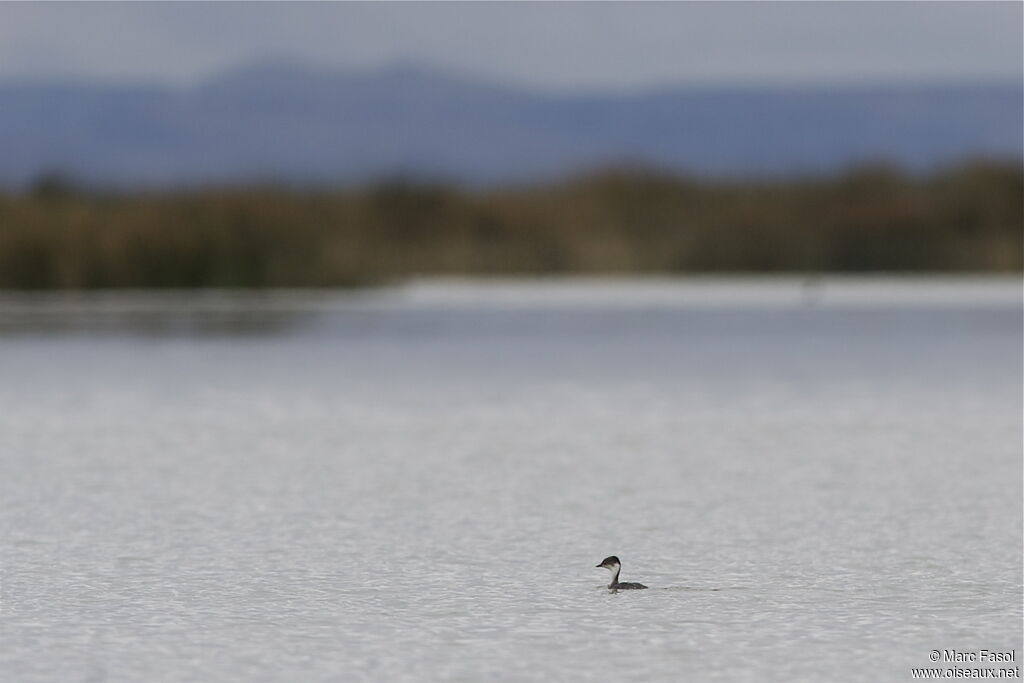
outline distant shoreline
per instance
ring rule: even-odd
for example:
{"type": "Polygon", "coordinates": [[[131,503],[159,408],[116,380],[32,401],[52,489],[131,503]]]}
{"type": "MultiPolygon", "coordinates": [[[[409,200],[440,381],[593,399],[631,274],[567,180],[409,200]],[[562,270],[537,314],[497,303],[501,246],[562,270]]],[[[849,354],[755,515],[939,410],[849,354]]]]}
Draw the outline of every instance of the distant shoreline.
{"type": "Polygon", "coordinates": [[[157,192],[110,193],[86,191],[56,177],[41,178],[26,194],[0,194],[0,289],[33,290],[358,287],[407,281],[418,277],[587,276],[662,276],[734,274],[977,273],[1021,273],[1024,218],[1024,169],[1020,164],[977,161],[922,176],[880,165],[861,167],[836,176],[781,180],[702,180],[642,169],[610,169],[551,184],[492,190],[469,190],[441,184],[395,181],[349,189],[301,189],[264,186],[157,192]]]}

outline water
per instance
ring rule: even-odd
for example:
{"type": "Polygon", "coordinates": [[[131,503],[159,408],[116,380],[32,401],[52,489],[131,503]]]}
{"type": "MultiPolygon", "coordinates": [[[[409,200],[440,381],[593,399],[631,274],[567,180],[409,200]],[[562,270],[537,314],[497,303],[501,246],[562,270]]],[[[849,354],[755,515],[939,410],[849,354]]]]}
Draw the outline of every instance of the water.
{"type": "Polygon", "coordinates": [[[903,681],[936,649],[1009,650],[1022,657],[1021,289],[1011,280],[738,280],[494,283],[429,282],[381,292],[175,295],[0,296],[0,679],[12,681],[366,680],[903,681]],[[623,580],[642,581],[652,589],[614,594],[603,588],[610,576],[593,566],[610,553],[623,558],[623,580]]]}

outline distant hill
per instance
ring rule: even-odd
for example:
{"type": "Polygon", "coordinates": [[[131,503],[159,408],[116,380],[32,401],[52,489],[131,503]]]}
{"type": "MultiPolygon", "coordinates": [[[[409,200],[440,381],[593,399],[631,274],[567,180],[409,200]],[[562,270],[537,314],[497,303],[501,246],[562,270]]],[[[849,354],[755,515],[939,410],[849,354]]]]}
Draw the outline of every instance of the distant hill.
{"type": "Polygon", "coordinates": [[[397,176],[424,177],[476,184],[540,180],[588,168],[618,164],[651,165],[682,172],[719,175],[770,175],[837,170],[856,163],[886,161],[914,171],[978,156],[1020,160],[1024,146],[1024,93],[1020,84],[935,85],[860,87],[676,87],[632,93],[548,94],[478,82],[437,71],[404,67],[357,73],[267,63],[227,73],[194,88],[101,85],[86,83],[26,82],[0,84],[0,185],[20,188],[45,172],[59,171],[88,183],[131,187],[262,180],[293,182],[355,182],[397,176]]]}

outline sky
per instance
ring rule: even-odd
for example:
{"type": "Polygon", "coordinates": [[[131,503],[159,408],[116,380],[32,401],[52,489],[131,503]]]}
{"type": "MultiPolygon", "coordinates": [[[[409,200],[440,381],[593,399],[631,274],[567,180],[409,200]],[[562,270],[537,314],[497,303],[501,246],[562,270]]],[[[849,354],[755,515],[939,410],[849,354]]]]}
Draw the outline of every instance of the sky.
{"type": "Polygon", "coordinates": [[[562,2],[266,3],[20,3],[0,2],[0,80],[49,78],[193,84],[249,62],[279,59],[347,69],[364,69],[401,63],[440,67],[489,80],[551,90],[608,90],[682,84],[772,84],[988,80],[1021,78],[1023,2],[737,2],[617,3],[562,2]]]}

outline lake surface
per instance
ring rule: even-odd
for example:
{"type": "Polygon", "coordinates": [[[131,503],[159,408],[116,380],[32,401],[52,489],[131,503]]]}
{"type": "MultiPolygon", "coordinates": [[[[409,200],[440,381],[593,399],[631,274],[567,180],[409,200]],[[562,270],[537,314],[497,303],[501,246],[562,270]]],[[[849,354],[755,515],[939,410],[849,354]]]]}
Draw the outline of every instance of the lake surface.
{"type": "Polygon", "coordinates": [[[1015,650],[1020,667],[1022,628],[1021,282],[1013,278],[506,282],[424,282],[381,291],[172,294],[0,295],[0,675],[6,681],[519,681],[904,681],[937,650],[1015,650]],[[623,560],[623,580],[644,582],[651,590],[611,593],[599,560],[614,553],[623,560]]]}

